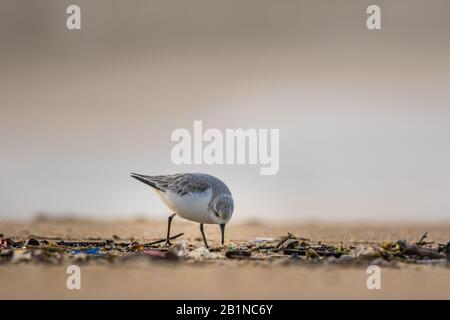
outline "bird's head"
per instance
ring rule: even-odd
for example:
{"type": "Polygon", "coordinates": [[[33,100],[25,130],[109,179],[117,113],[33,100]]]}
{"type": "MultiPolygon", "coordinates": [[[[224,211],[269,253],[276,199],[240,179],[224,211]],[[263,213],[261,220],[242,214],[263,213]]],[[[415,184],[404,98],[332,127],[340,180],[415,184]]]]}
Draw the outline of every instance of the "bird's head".
{"type": "Polygon", "coordinates": [[[216,222],[216,223],[220,225],[221,231],[221,242],[224,246],[224,239],[225,227],[231,218],[234,208],[234,202],[231,194],[223,194],[216,197],[212,202],[211,208],[213,212],[213,218],[216,222]]]}
{"type": "Polygon", "coordinates": [[[228,223],[231,218],[234,208],[234,204],[232,196],[228,194],[224,194],[226,195],[220,195],[215,198],[212,202],[211,208],[213,212],[214,218],[215,219],[217,224],[224,224],[228,223]]]}

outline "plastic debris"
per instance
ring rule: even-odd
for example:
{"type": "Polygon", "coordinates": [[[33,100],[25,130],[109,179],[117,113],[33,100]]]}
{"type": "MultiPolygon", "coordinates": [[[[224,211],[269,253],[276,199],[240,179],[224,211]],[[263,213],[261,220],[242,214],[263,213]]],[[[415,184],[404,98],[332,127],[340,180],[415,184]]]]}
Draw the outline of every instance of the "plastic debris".
{"type": "Polygon", "coordinates": [[[93,248],[83,250],[79,250],[73,251],[73,254],[77,255],[78,254],[97,255],[101,253],[100,252],[101,248],[97,247],[93,248]]]}
{"type": "MultiPolygon", "coordinates": [[[[39,237],[29,237],[24,239],[6,238],[0,234],[0,264],[33,262],[34,263],[60,264],[68,262],[115,263],[140,260],[148,263],[149,258],[158,258],[164,261],[173,259],[180,261],[188,260],[196,262],[200,261],[226,259],[249,259],[253,262],[264,261],[279,261],[283,263],[297,263],[302,262],[314,264],[341,264],[345,265],[372,264],[387,266],[392,266],[400,263],[450,266],[450,242],[436,244],[428,239],[429,234],[425,233],[422,237],[418,237],[413,241],[409,242],[404,240],[379,242],[361,242],[351,241],[337,244],[297,237],[291,234],[279,238],[262,237],[247,241],[231,241],[227,247],[219,246],[209,250],[198,243],[190,243],[183,241],[167,249],[165,245],[166,239],[156,239],[147,243],[140,243],[134,239],[119,241],[117,236],[110,239],[103,239],[96,236],[83,241],[46,239],[39,237]],[[195,248],[195,244],[200,246],[195,248]]],[[[177,234],[173,239],[183,234],[177,234]]],[[[201,237],[198,242],[202,241],[201,237]]]]}
{"type": "Polygon", "coordinates": [[[158,258],[165,258],[166,256],[167,255],[163,252],[155,250],[147,249],[143,251],[144,254],[151,257],[158,258]]]}

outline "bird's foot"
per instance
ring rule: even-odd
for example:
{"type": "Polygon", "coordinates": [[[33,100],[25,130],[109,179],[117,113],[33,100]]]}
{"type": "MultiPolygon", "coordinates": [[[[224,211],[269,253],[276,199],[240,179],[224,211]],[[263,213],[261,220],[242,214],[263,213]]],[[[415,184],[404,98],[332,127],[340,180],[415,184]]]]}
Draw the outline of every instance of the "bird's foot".
{"type": "Polygon", "coordinates": [[[165,242],[165,246],[168,247],[172,246],[172,242],[171,244],[170,240],[168,240],[165,242]]]}

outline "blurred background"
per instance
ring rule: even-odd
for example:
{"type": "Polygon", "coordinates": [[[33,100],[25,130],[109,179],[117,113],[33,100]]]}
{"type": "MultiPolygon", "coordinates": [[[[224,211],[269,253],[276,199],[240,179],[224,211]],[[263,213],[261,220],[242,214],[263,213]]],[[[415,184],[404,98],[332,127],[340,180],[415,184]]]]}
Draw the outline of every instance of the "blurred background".
{"type": "Polygon", "coordinates": [[[450,2],[446,0],[417,1],[413,0],[381,1],[219,0],[140,0],[124,1],[0,0],[0,219],[26,219],[38,213],[60,216],[69,214],[102,218],[166,217],[168,212],[149,188],[129,177],[129,173],[162,174],[181,172],[206,172],[222,178],[232,190],[236,204],[234,219],[301,220],[394,220],[398,221],[447,220],[450,216],[450,19],[450,2]],[[280,170],[276,176],[260,176],[258,165],[173,165],[170,158],[172,131],[177,128],[193,129],[193,120],[202,120],[205,128],[280,128],[280,170]],[[382,9],[382,30],[369,31],[366,27],[366,7],[377,3],[382,9]],[[81,31],[66,30],[66,9],[71,3],[81,6],[81,31]]]}

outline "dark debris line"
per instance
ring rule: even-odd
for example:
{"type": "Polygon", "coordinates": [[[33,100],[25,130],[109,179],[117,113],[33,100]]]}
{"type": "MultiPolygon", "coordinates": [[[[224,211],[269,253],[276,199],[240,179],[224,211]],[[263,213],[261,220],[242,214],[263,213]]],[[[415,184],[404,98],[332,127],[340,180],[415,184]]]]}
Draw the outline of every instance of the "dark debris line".
{"type": "MultiPolygon", "coordinates": [[[[69,241],[54,239],[38,239],[34,237],[18,240],[6,238],[0,233],[0,264],[36,263],[61,264],[74,260],[80,262],[106,261],[112,263],[133,259],[172,260],[213,261],[231,259],[258,261],[295,263],[302,262],[316,264],[342,264],[349,265],[372,264],[394,265],[398,263],[433,264],[441,264],[450,267],[450,241],[445,244],[436,244],[431,241],[426,241],[429,235],[425,233],[418,242],[410,243],[404,240],[374,244],[368,244],[332,245],[295,236],[289,233],[285,236],[276,239],[268,238],[259,238],[249,241],[244,241],[226,246],[213,248],[209,250],[203,247],[191,245],[182,240],[169,248],[164,246],[165,238],[146,243],[140,243],[133,240],[123,241],[117,236],[107,240],[69,241]]],[[[184,234],[180,233],[172,237],[171,240],[177,239],[184,234]]]]}

